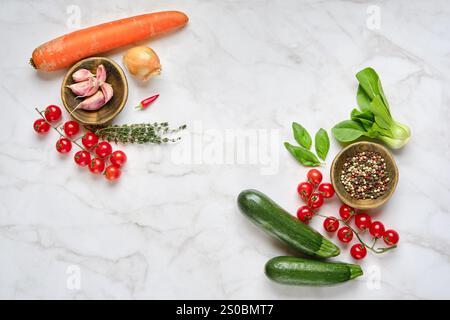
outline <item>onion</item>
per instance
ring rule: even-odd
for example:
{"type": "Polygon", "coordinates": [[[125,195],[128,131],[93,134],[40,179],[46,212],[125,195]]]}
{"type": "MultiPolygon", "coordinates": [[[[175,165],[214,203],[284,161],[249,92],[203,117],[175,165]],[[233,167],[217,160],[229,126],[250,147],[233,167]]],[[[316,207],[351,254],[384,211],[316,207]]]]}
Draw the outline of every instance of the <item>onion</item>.
{"type": "Polygon", "coordinates": [[[138,46],[130,49],[126,52],[123,58],[123,61],[130,74],[141,80],[146,81],[150,79],[153,76],[159,75],[161,72],[161,67],[159,58],[155,52],[151,48],[142,46],[138,46]]]}

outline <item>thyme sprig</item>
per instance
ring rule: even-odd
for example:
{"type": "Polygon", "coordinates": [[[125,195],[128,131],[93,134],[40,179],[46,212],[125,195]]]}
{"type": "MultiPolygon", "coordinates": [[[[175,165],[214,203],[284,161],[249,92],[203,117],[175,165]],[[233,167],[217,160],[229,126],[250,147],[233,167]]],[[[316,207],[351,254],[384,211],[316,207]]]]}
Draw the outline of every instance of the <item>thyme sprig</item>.
{"type": "Polygon", "coordinates": [[[166,136],[180,131],[186,129],[186,125],[179,126],[178,128],[170,129],[167,122],[158,123],[153,123],[130,124],[118,125],[113,125],[98,129],[95,132],[98,136],[105,140],[110,141],[124,143],[124,144],[131,143],[143,144],[148,143],[163,144],[161,143],[175,142],[181,139],[180,137],[172,138],[166,136]]]}

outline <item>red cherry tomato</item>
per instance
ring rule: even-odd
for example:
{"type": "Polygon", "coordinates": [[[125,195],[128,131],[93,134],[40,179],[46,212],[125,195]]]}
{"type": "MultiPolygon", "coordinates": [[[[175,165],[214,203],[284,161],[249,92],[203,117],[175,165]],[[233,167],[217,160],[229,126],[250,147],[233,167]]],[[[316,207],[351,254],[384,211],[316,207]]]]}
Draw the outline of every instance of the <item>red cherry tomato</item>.
{"type": "Polygon", "coordinates": [[[369,229],[370,234],[374,237],[379,238],[383,237],[384,233],[385,233],[385,229],[384,225],[380,222],[378,221],[376,221],[372,223],[369,229]]]}
{"type": "Polygon", "coordinates": [[[349,227],[345,226],[341,228],[338,231],[337,235],[339,240],[345,243],[346,243],[350,242],[353,238],[353,232],[349,227]]]}
{"type": "Polygon", "coordinates": [[[323,176],[322,175],[320,171],[316,169],[311,169],[307,174],[307,180],[312,184],[315,186],[319,185],[322,181],[323,176]]]}
{"type": "Polygon", "coordinates": [[[324,227],[327,232],[335,232],[339,227],[339,222],[336,218],[332,217],[327,217],[324,221],[323,225],[324,227]]]}
{"type": "Polygon", "coordinates": [[[66,138],[61,138],[57,141],[56,146],[56,148],[58,152],[62,153],[66,153],[70,152],[71,148],[72,148],[72,144],[70,140],[66,138]]]}
{"type": "Polygon", "coordinates": [[[399,240],[399,235],[395,230],[389,229],[384,232],[383,238],[385,243],[390,246],[397,244],[399,240]]]}
{"type": "Polygon", "coordinates": [[[111,145],[107,142],[105,141],[101,141],[103,142],[98,143],[97,147],[95,148],[95,152],[99,157],[103,158],[108,156],[112,153],[112,149],[111,145]]]}
{"type": "Polygon", "coordinates": [[[86,132],[82,139],[82,144],[88,149],[92,148],[94,146],[98,143],[98,136],[91,132],[86,132]]]}
{"type": "Polygon", "coordinates": [[[314,188],[312,184],[308,182],[302,182],[298,185],[297,190],[297,191],[300,196],[304,201],[308,201],[312,193],[314,188]]]}
{"type": "Polygon", "coordinates": [[[88,165],[91,162],[91,158],[90,153],[84,150],[80,151],[79,150],[76,154],[75,152],[74,159],[75,161],[79,166],[84,167],[88,165]]]}
{"type": "Polygon", "coordinates": [[[58,106],[54,105],[51,105],[47,107],[44,112],[44,117],[45,115],[46,120],[51,122],[58,121],[61,117],[62,113],[60,108],[58,106]]]}
{"type": "Polygon", "coordinates": [[[372,224],[371,219],[371,218],[368,214],[362,213],[355,215],[355,224],[358,229],[362,231],[363,230],[370,228],[371,224],[372,224]]]}
{"type": "Polygon", "coordinates": [[[126,155],[123,151],[118,150],[116,151],[115,151],[111,154],[110,159],[111,164],[112,164],[120,168],[121,167],[125,164],[127,160],[127,156],[126,155]]]}
{"type": "Polygon", "coordinates": [[[97,158],[93,158],[95,159],[92,159],[89,165],[89,169],[92,173],[97,174],[102,174],[105,168],[105,163],[103,159],[97,158]]]}
{"type": "Polygon", "coordinates": [[[324,199],[321,193],[313,192],[308,202],[308,206],[312,208],[313,209],[317,209],[321,207],[323,205],[324,199]]]}
{"type": "Polygon", "coordinates": [[[297,215],[298,219],[305,223],[308,223],[312,218],[314,216],[314,212],[307,206],[301,206],[297,211],[297,215]]]}
{"type": "Polygon", "coordinates": [[[351,247],[350,252],[352,257],[357,260],[363,259],[366,255],[367,254],[367,250],[365,246],[361,244],[356,244],[351,247]]]}
{"type": "Polygon", "coordinates": [[[345,204],[344,204],[340,207],[339,212],[340,216],[342,219],[343,220],[347,222],[347,221],[351,220],[351,219],[355,212],[353,208],[345,204]]]}
{"type": "Polygon", "coordinates": [[[64,125],[64,131],[68,137],[70,137],[74,136],[79,133],[80,128],[78,122],[74,121],[67,121],[64,125]]]}
{"type": "Polygon", "coordinates": [[[40,118],[35,121],[33,125],[34,130],[39,134],[46,134],[50,130],[50,126],[44,119],[40,118]]]}
{"type": "Polygon", "coordinates": [[[324,198],[329,198],[333,197],[333,196],[335,192],[333,187],[331,183],[321,183],[318,188],[318,192],[322,194],[324,198]]]}
{"type": "Polygon", "coordinates": [[[106,168],[105,175],[106,179],[111,181],[119,179],[121,175],[121,171],[120,168],[113,165],[111,165],[106,168]]]}

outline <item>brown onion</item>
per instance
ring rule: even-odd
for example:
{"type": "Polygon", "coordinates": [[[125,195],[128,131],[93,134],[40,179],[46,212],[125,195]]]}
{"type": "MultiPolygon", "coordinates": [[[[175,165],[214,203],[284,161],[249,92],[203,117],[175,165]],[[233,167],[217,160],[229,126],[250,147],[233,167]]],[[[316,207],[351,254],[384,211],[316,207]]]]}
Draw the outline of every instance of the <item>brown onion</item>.
{"type": "Polygon", "coordinates": [[[161,72],[161,67],[159,58],[155,52],[151,48],[142,46],[138,46],[130,49],[126,52],[123,58],[123,61],[130,74],[141,80],[146,81],[150,79],[153,76],[159,75],[161,72]]]}

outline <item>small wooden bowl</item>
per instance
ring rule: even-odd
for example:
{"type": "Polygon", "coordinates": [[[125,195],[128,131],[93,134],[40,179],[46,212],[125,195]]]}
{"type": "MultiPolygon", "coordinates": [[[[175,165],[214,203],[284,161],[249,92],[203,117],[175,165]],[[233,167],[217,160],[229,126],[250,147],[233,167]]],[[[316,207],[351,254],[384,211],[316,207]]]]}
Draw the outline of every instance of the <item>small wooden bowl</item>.
{"type": "Polygon", "coordinates": [[[370,142],[358,142],[350,145],[343,149],[334,159],[331,166],[331,180],[335,190],[335,192],[342,202],[354,208],[361,209],[373,209],[380,206],[389,200],[396,188],[399,176],[398,169],[394,159],[391,153],[386,148],[379,144],[370,142]],[[340,174],[345,161],[349,157],[351,157],[360,152],[364,152],[366,151],[378,152],[385,159],[388,173],[389,171],[390,182],[386,191],[383,195],[375,199],[367,199],[361,200],[352,198],[345,189],[340,179],[340,174]]]}
{"type": "Polygon", "coordinates": [[[85,125],[95,126],[106,124],[111,121],[121,112],[125,105],[128,97],[128,84],[124,73],[120,66],[112,60],[104,57],[92,57],[80,61],[71,67],[64,77],[61,88],[61,96],[63,104],[70,115],[71,111],[85,98],[80,98],[76,99],[76,95],[66,86],[73,84],[72,74],[76,71],[82,68],[88,69],[95,75],[97,67],[102,63],[105,67],[107,75],[106,81],[113,87],[113,96],[110,101],[99,109],[94,111],[90,111],[78,109],[71,114],[73,118],[85,125]]]}

